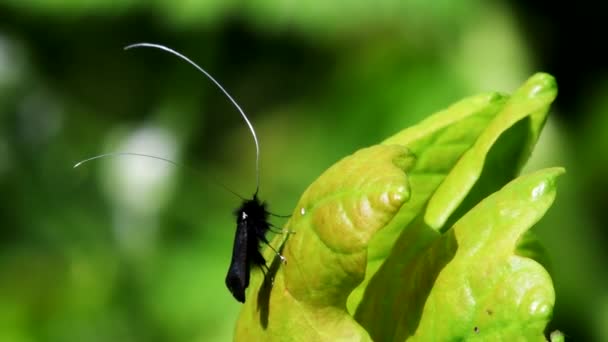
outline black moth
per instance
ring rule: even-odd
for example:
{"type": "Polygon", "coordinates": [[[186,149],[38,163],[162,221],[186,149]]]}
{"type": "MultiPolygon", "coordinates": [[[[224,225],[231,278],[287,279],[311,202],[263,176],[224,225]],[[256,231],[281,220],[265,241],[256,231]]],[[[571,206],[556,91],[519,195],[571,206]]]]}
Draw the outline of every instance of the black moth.
{"type": "Polygon", "coordinates": [[[257,194],[254,194],[253,198],[249,200],[245,200],[239,208],[235,211],[237,227],[234,242],[232,257],[228,272],[225,281],[226,285],[237,301],[245,303],[245,290],[249,285],[251,266],[257,266],[262,269],[267,268],[266,261],[260,251],[261,243],[268,244],[265,234],[270,228],[268,221],[269,214],[266,210],[266,205],[257,198],[257,194]]]}
{"type": "MultiPolygon", "coordinates": [[[[235,211],[237,228],[236,230],[231,261],[225,281],[227,287],[237,301],[245,303],[245,291],[249,285],[251,268],[255,266],[259,267],[266,276],[264,270],[269,271],[266,261],[261,252],[262,244],[268,245],[285,264],[285,258],[275,249],[270,245],[265,235],[270,228],[269,217],[270,213],[266,209],[266,204],[258,199],[259,181],[259,145],[256,133],[251,123],[241,108],[223,87],[207,72],[187,57],[176,51],[162,45],[147,43],[137,43],[125,47],[125,50],[140,47],[149,47],[163,50],[177,56],[192,65],[210,79],[228,98],[237,109],[247,124],[253,136],[256,148],[256,172],[257,184],[255,193],[250,200],[242,198],[244,203],[235,211]]],[[[109,156],[126,155],[146,157],[157,159],[179,166],[180,164],[164,158],[137,153],[124,152],[102,154],[86,159],[75,164],[75,168],[89,161],[109,156]]],[[[229,190],[238,197],[240,196],[229,190]]]]}

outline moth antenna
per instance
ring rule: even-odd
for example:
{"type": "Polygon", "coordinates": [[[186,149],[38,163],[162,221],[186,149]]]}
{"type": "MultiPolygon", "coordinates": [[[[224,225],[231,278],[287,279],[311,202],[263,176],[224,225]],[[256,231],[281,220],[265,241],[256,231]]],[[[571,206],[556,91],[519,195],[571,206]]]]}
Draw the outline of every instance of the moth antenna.
{"type": "Polygon", "coordinates": [[[168,159],[151,155],[137,153],[127,152],[113,152],[111,153],[106,153],[94,156],[80,161],[75,164],[72,168],[77,168],[82,165],[86,163],[94,160],[108,157],[123,156],[134,156],[145,157],[160,160],[171,164],[175,166],[182,167],[187,167],[168,159]]]}
{"type": "MultiPolygon", "coordinates": [[[[174,166],[184,168],[189,170],[203,177],[207,177],[198,170],[183,164],[178,163],[169,159],[151,155],[139,153],[129,152],[113,152],[111,153],[106,153],[94,156],[80,161],[75,164],[72,168],[77,168],[84,164],[94,160],[110,157],[125,156],[133,156],[149,158],[162,161],[173,165],[174,166]]],[[[244,198],[224,185],[216,181],[216,185],[218,185],[227,191],[238,197],[243,200],[246,200],[244,198]]]]}
{"type": "Polygon", "coordinates": [[[180,58],[190,64],[206,76],[221,90],[237,109],[245,121],[254,139],[256,150],[256,189],[255,194],[258,194],[260,183],[260,169],[259,164],[260,150],[257,135],[253,126],[247,116],[238,104],[233,98],[216,79],[211,76],[208,72],[184,55],[164,45],[143,42],[129,45],[123,48],[126,50],[141,47],[148,47],[162,50],[172,54],[180,58]]]}

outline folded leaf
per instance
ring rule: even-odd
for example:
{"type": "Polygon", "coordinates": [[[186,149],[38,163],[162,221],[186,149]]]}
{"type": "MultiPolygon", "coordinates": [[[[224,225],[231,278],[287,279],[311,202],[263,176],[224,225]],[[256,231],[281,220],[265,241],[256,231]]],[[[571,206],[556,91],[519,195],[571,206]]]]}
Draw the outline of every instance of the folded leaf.
{"type": "Polygon", "coordinates": [[[409,241],[426,241],[426,246],[416,248],[416,252],[407,259],[402,258],[395,248],[366,290],[378,294],[377,300],[363,302],[355,317],[377,341],[401,341],[410,339],[424,341],[465,340],[544,340],[543,331],[551,316],[554,302],[554,292],[550,276],[538,262],[516,254],[516,248],[524,233],[539,220],[550,206],[555,196],[555,178],[564,171],[560,168],[552,168],[517,178],[502,189],[484,200],[458,221],[442,236],[419,219],[404,239],[397,244],[407,248],[409,241]],[[391,273],[384,272],[383,268],[391,268],[391,273]],[[389,316],[390,320],[382,319],[383,315],[389,316]],[[396,274],[400,277],[386,278],[396,274]]]}
{"type": "Polygon", "coordinates": [[[430,197],[465,152],[470,149],[487,126],[503,108],[507,98],[497,93],[490,93],[469,97],[430,117],[419,124],[406,129],[382,143],[387,145],[396,144],[406,146],[416,157],[416,162],[408,172],[408,177],[412,191],[412,198],[403,206],[395,219],[373,237],[368,250],[368,266],[365,280],[355,290],[348,300],[349,312],[354,312],[362,297],[368,282],[389,254],[393,245],[406,226],[412,222],[422,211],[430,197]]]}
{"type": "MultiPolygon", "coordinates": [[[[399,236],[407,231],[420,214],[426,224],[440,231],[448,227],[481,200],[502,187],[519,173],[537,140],[547,116],[549,106],[555,98],[557,91],[554,77],[539,72],[526,81],[510,98],[495,93],[478,95],[465,99],[386,140],[383,144],[400,144],[408,147],[417,158],[416,163],[408,173],[412,195],[412,199],[404,205],[394,220],[373,238],[369,247],[369,261],[365,280],[355,290],[348,303],[349,311],[354,312],[362,298],[368,283],[385,260],[399,236]]],[[[403,257],[411,255],[416,247],[409,245],[403,257]]],[[[414,243],[424,246],[425,242],[422,238],[414,243]]]]}

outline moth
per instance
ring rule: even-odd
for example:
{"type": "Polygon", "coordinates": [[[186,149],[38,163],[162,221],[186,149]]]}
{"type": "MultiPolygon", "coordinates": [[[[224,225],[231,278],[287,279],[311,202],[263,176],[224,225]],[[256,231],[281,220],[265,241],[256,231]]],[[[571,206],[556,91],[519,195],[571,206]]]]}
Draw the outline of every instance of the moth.
{"type": "MultiPolygon", "coordinates": [[[[125,47],[126,50],[143,47],[159,49],[174,55],[185,61],[202,73],[216,85],[237,109],[247,125],[255,142],[256,152],[256,190],[250,199],[243,198],[234,192],[230,192],[241,198],[242,203],[235,212],[236,220],[236,229],[231,259],[225,282],[228,289],[237,301],[244,303],[246,299],[245,292],[249,285],[252,267],[259,267],[266,276],[269,271],[266,261],[261,252],[263,245],[269,246],[284,264],[286,260],[269,242],[265,235],[272,227],[269,221],[269,215],[275,215],[266,210],[267,204],[258,198],[260,179],[260,170],[259,166],[260,152],[258,137],[252,124],[247,116],[238,104],[219,82],[214,79],[208,72],[184,55],[172,49],[162,45],[150,43],[137,43],[125,47]]],[[[116,152],[98,155],[81,161],[75,164],[74,169],[91,160],[107,157],[125,155],[153,158],[170,163],[177,166],[183,166],[175,162],[161,157],[138,153],[126,152],[116,152]]]]}

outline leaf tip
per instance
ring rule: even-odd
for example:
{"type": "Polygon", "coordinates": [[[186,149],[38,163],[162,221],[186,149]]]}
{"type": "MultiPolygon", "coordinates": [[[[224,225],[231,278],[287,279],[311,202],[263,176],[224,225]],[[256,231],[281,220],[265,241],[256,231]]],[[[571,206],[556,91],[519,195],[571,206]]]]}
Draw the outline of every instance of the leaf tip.
{"type": "Polygon", "coordinates": [[[547,180],[554,186],[556,182],[558,177],[566,173],[566,171],[564,167],[551,167],[553,168],[549,168],[542,170],[538,171],[546,174],[546,176],[547,180]]]}
{"type": "Polygon", "coordinates": [[[552,75],[542,72],[538,72],[529,78],[520,89],[520,90],[524,92],[526,97],[531,98],[536,98],[544,96],[551,98],[551,100],[555,98],[557,94],[557,83],[555,79],[552,75]]]}
{"type": "Polygon", "coordinates": [[[551,342],[561,342],[565,341],[565,339],[564,335],[561,331],[557,330],[551,332],[549,340],[551,342]]]}
{"type": "Polygon", "coordinates": [[[531,180],[533,177],[539,183],[533,187],[531,191],[531,196],[533,200],[539,199],[547,195],[555,192],[557,180],[558,177],[565,173],[565,169],[562,167],[554,167],[537,171],[529,175],[531,180]]]}

